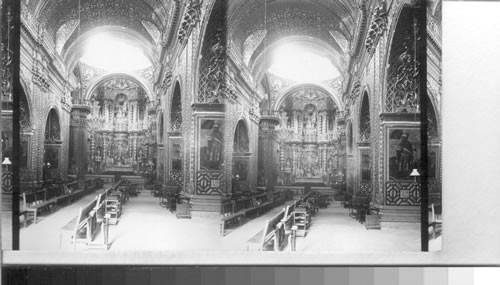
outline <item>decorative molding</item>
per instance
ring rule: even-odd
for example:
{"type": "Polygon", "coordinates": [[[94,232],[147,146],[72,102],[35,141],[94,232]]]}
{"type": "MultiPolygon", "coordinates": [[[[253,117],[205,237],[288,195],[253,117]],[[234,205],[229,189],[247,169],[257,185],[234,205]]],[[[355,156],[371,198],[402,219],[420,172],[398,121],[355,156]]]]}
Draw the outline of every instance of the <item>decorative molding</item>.
{"type": "Polygon", "coordinates": [[[182,171],[178,171],[172,170],[170,173],[169,177],[169,181],[168,184],[171,185],[176,186],[183,185],[183,173],[182,171]]]}
{"type": "Polygon", "coordinates": [[[381,5],[374,9],[372,16],[371,24],[370,24],[365,42],[366,51],[371,54],[375,49],[379,40],[387,29],[388,25],[388,13],[386,9],[386,3],[384,0],[381,5]]]}
{"type": "Polygon", "coordinates": [[[386,184],[386,206],[417,206],[421,204],[420,186],[418,183],[406,181],[387,181],[386,184]]]}
{"type": "Polygon", "coordinates": [[[395,113],[404,113],[402,112],[418,113],[420,108],[419,87],[419,69],[420,63],[415,59],[414,52],[414,48],[411,47],[409,41],[405,41],[403,45],[403,51],[398,58],[398,65],[392,68],[392,71],[389,78],[388,91],[386,101],[386,112],[395,113]]]}
{"type": "Polygon", "coordinates": [[[168,90],[172,84],[173,75],[172,70],[170,67],[167,67],[164,73],[163,79],[161,83],[161,88],[164,90],[168,90]]]}
{"type": "Polygon", "coordinates": [[[34,66],[31,71],[32,73],[32,82],[40,87],[41,90],[45,92],[48,92],[50,85],[49,80],[45,73],[43,72],[38,68],[34,66]]]}
{"type": "Polygon", "coordinates": [[[197,175],[196,192],[197,195],[220,195],[224,192],[225,186],[224,176],[224,172],[220,171],[204,171],[200,170],[197,175]]]}
{"type": "Polygon", "coordinates": [[[71,96],[64,94],[63,93],[60,100],[62,109],[68,112],[71,112],[72,108],[72,100],[71,96]]]}
{"type": "Polygon", "coordinates": [[[226,74],[225,69],[227,56],[226,55],[226,44],[225,46],[226,33],[225,29],[222,28],[217,30],[214,36],[215,40],[208,52],[208,64],[201,75],[202,79],[200,89],[200,93],[198,97],[198,102],[203,103],[221,103],[220,100],[224,98],[232,99],[235,95],[234,87],[233,87],[225,82],[226,74]]]}
{"type": "Polygon", "coordinates": [[[193,29],[200,20],[201,13],[202,1],[200,0],[190,0],[187,4],[181,24],[178,33],[178,39],[181,44],[185,44],[191,33],[193,29]]]}
{"type": "Polygon", "coordinates": [[[360,78],[356,78],[353,83],[351,91],[349,98],[350,103],[354,105],[357,99],[361,94],[361,83],[359,79],[360,78]]]}

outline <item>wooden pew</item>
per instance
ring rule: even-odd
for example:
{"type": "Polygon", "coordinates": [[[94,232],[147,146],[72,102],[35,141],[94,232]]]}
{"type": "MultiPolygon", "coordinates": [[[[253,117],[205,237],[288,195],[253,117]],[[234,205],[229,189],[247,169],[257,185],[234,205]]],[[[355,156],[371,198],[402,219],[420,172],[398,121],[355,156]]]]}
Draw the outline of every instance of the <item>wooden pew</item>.
{"type": "Polygon", "coordinates": [[[72,242],[76,250],[77,243],[85,243],[86,245],[92,242],[99,229],[99,226],[97,222],[97,198],[86,205],[80,208],[78,214],[77,218],[74,223],[74,229],[72,237],[72,242]]]}
{"type": "Polygon", "coordinates": [[[432,238],[435,239],[437,234],[441,232],[442,228],[442,220],[441,216],[442,212],[441,199],[441,195],[440,191],[435,193],[429,193],[428,196],[429,220],[428,218],[429,234],[432,234],[432,238]]]}
{"type": "Polygon", "coordinates": [[[25,225],[26,227],[26,222],[30,215],[33,217],[33,221],[36,225],[38,219],[38,215],[42,212],[50,212],[56,204],[56,200],[46,200],[46,189],[41,190],[37,191],[31,193],[23,192],[20,197],[22,212],[25,216],[25,225]]]}
{"type": "Polygon", "coordinates": [[[324,195],[327,197],[327,201],[332,201],[334,200],[334,196],[336,192],[332,187],[324,187],[312,186],[311,188],[311,192],[312,191],[319,194],[324,195]]]}
{"type": "Polygon", "coordinates": [[[261,243],[261,251],[281,251],[286,245],[287,241],[287,237],[285,233],[284,225],[281,221],[285,218],[285,209],[284,209],[273,217],[267,220],[263,231],[261,243]]]}
{"type": "Polygon", "coordinates": [[[110,183],[114,183],[118,181],[115,181],[115,177],[114,175],[100,174],[87,174],[86,173],[85,178],[92,179],[101,179],[104,183],[108,184],[110,183]]]}
{"type": "Polygon", "coordinates": [[[127,180],[128,181],[132,184],[136,184],[137,190],[138,194],[139,193],[144,189],[145,182],[145,178],[141,176],[130,176],[126,175],[121,177],[123,180],[127,180]]]}
{"type": "Polygon", "coordinates": [[[276,185],[273,190],[278,191],[284,191],[288,190],[293,191],[295,197],[296,196],[303,196],[305,193],[305,187],[303,186],[282,185],[281,185],[276,185]]]}

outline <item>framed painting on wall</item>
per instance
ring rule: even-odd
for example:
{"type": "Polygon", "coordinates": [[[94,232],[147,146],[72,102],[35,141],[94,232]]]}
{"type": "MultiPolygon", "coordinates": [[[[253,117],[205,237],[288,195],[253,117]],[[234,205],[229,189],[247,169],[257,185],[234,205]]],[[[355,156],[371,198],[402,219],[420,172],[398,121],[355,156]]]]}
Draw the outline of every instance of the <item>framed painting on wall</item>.
{"type": "Polygon", "coordinates": [[[364,150],[360,150],[360,159],[361,165],[360,163],[361,177],[361,182],[371,182],[371,164],[370,149],[362,149],[364,150]]]}
{"type": "Polygon", "coordinates": [[[420,156],[421,150],[420,143],[420,128],[416,127],[399,127],[395,128],[388,128],[388,161],[388,180],[414,180],[410,175],[413,169],[415,168],[419,169],[420,163],[420,156]]]}
{"type": "Polygon", "coordinates": [[[223,135],[224,131],[224,124],[222,120],[208,119],[201,119],[200,124],[199,146],[200,152],[200,169],[205,170],[222,170],[223,166],[224,156],[223,158],[224,144],[224,139],[223,135]]]}

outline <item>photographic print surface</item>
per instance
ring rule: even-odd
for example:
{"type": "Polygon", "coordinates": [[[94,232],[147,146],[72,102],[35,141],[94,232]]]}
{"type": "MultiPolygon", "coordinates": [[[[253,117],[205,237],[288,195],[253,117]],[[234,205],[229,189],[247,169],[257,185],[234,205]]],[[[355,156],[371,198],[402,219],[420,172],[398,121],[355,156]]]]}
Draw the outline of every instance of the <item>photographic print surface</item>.
{"type": "MultiPolygon", "coordinates": [[[[440,212],[440,93],[440,21],[441,1],[359,1],[264,1],[256,0],[152,1],[148,0],[34,1],[21,0],[20,85],[23,91],[20,106],[22,136],[19,159],[23,180],[11,198],[19,207],[13,228],[19,235],[17,249],[80,252],[93,250],[108,252],[146,251],[159,252],[247,252],[356,253],[417,252],[429,249],[429,239],[440,240],[440,228],[433,225],[428,238],[422,239],[422,213],[421,196],[431,186],[434,194],[434,213],[440,212]],[[433,105],[432,136],[428,167],[421,164],[420,115],[426,101],[433,105]],[[427,61],[427,30],[431,31],[433,50],[427,68],[433,72],[429,82],[422,62],[427,61]],[[429,171],[428,183],[413,174],[426,167],[429,171]],[[424,12],[433,21],[422,22],[424,12]]],[[[5,159],[13,138],[2,132],[2,151],[5,159]]],[[[3,96],[2,107],[13,100],[3,96]]],[[[13,113],[2,111],[5,118],[13,113]]]]}

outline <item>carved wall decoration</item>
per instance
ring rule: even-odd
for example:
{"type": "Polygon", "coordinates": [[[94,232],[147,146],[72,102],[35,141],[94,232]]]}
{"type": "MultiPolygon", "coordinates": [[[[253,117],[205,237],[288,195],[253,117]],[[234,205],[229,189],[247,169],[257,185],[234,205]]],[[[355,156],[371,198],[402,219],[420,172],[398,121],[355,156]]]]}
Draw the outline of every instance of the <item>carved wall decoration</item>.
{"type": "Polygon", "coordinates": [[[352,86],[351,91],[349,98],[350,104],[354,104],[359,96],[361,95],[361,83],[359,79],[355,79],[352,86]]]}
{"type": "Polygon", "coordinates": [[[168,90],[170,87],[172,83],[173,75],[171,68],[169,68],[167,67],[166,71],[165,71],[161,85],[161,88],[164,90],[168,90]]]}
{"type": "Polygon", "coordinates": [[[169,184],[175,186],[183,185],[183,175],[182,171],[175,171],[173,169],[170,173],[169,180],[169,184]]]}
{"type": "Polygon", "coordinates": [[[402,12],[394,35],[389,62],[390,67],[388,71],[388,75],[387,94],[385,102],[385,111],[389,113],[418,113],[420,109],[419,86],[420,68],[420,64],[416,58],[416,41],[421,39],[417,38],[418,28],[415,17],[411,8],[404,8],[402,12]]]}
{"type": "Polygon", "coordinates": [[[420,205],[421,199],[419,183],[404,181],[390,181],[386,183],[386,205],[391,206],[416,206],[420,205]]]}
{"type": "Polygon", "coordinates": [[[197,181],[196,194],[201,195],[220,195],[223,193],[224,185],[225,185],[223,172],[203,171],[198,172],[197,181]]]}
{"type": "Polygon", "coordinates": [[[208,60],[203,63],[206,63],[200,82],[201,83],[198,101],[201,103],[209,103],[217,100],[221,103],[222,95],[222,90],[226,97],[231,97],[232,89],[225,82],[225,69],[227,57],[226,57],[225,34],[225,29],[219,29],[215,32],[213,43],[207,54],[206,53],[208,60]]]}
{"type": "Polygon", "coordinates": [[[201,54],[201,60],[199,64],[199,85],[197,103],[223,103],[224,98],[229,98],[233,97],[234,89],[230,82],[226,82],[227,73],[226,75],[227,61],[227,34],[226,11],[227,13],[226,1],[219,0],[214,4],[203,39],[201,54]]]}
{"type": "Polygon", "coordinates": [[[2,101],[12,101],[12,57],[13,53],[8,46],[2,38],[1,43],[2,59],[1,74],[2,78],[1,79],[2,101]]]}
{"type": "Polygon", "coordinates": [[[387,29],[388,21],[388,13],[386,10],[386,3],[387,2],[383,1],[380,6],[374,9],[372,16],[372,18],[365,42],[365,46],[368,53],[372,53],[375,49],[379,40],[387,29]]]}
{"type": "Polygon", "coordinates": [[[370,183],[365,182],[361,182],[360,184],[359,195],[362,196],[370,197],[372,194],[372,184],[370,183]]]}
{"type": "Polygon", "coordinates": [[[189,37],[192,31],[195,26],[200,20],[202,1],[200,0],[190,0],[187,4],[181,24],[178,33],[178,39],[181,44],[185,43],[189,37]]]}

